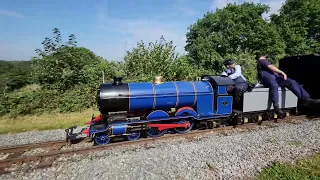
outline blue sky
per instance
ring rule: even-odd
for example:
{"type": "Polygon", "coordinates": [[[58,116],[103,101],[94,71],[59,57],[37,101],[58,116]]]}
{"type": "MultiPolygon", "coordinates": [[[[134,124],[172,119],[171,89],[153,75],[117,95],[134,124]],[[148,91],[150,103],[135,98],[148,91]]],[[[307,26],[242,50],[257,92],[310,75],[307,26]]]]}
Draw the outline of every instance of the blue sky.
{"type": "Polygon", "coordinates": [[[64,41],[67,41],[67,37],[72,33],[76,35],[79,46],[83,46],[88,48],[98,55],[110,60],[122,60],[126,50],[131,50],[136,44],[140,40],[147,42],[158,40],[163,35],[166,40],[172,40],[177,47],[176,51],[180,53],[184,53],[185,40],[185,35],[189,26],[194,23],[208,11],[215,11],[216,8],[222,8],[228,3],[243,3],[243,1],[269,4],[272,13],[277,11],[285,0],[56,0],[52,1],[38,0],[0,0],[0,59],[11,60],[27,60],[36,55],[34,50],[42,47],[41,43],[45,37],[52,37],[52,29],[56,27],[60,29],[64,41]]]}

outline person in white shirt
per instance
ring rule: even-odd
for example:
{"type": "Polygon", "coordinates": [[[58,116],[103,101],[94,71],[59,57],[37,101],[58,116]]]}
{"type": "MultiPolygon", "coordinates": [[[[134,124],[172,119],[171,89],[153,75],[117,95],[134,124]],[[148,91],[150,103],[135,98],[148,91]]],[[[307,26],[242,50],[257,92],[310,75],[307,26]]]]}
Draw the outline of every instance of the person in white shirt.
{"type": "Polygon", "coordinates": [[[228,59],[223,62],[223,63],[226,68],[226,70],[220,75],[228,77],[235,81],[236,86],[231,86],[227,87],[228,94],[229,93],[234,93],[234,97],[237,102],[241,101],[241,97],[246,90],[248,89],[249,85],[246,80],[246,79],[242,74],[241,70],[241,66],[236,64],[235,60],[231,59],[228,59]]]}

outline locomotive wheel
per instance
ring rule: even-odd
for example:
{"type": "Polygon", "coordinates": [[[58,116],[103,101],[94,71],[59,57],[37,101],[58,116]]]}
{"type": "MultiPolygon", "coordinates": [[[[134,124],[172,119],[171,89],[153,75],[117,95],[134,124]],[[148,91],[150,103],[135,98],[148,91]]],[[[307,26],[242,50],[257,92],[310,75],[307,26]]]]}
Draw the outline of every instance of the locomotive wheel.
{"type": "Polygon", "coordinates": [[[133,132],[127,135],[127,139],[130,141],[133,141],[139,139],[141,135],[141,132],[140,131],[137,131],[133,132]]]}
{"type": "Polygon", "coordinates": [[[176,122],[173,123],[176,124],[183,124],[187,122],[191,123],[189,124],[191,125],[187,128],[183,128],[179,127],[180,128],[174,128],[174,132],[175,131],[180,134],[184,134],[187,133],[192,130],[193,126],[194,126],[194,122],[192,120],[182,119],[180,121],[176,122]]]}
{"type": "MultiPolygon", "coordinates": [[[[164,135],[168,130],[169,129],[167,129],[160,131],[159,132],[158,128],[151,128],[151,129],[146,131],[146,134],[147,132],[148,136],[153,137],[159,137],[164,135]]],[[[154,122],[157,123],[162,123],[160,122],[154,122]]]]}
{"type": "Polygon", "coordinates": [[[103,132],[104,133],[99,133],[95,135],[94,140],[95,144],[98,145],[105,145],[109,143],[111,138],[110,137],[107,133],[103,132]]]}

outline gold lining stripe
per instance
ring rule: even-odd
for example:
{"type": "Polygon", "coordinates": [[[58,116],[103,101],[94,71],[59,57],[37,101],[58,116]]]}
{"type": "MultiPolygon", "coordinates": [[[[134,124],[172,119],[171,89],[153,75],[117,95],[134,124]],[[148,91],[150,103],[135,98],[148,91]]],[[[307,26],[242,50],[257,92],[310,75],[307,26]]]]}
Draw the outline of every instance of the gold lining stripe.
{"type": "Polygon", "coordinates": [[[111,135],[115,134],[113,132],[113,127],[111,125],[111,135]]]}
{"type": "Polygon", "coordinates": [[[156,105],[156,92],[155,85],[156,84],[152,83],[153,91],[154,92],[153,97],[154,95],[153,109],[155,109],[156,105]]]}
{"type": "Polygon", "coordinates": [[[220,96],[217,96],[217,104],[216,102],[217,106],[216,111],[217,115],[219,112],[218,107],[219,109],[219,102],[218,104],[220,96]]]}
{"type": "Polygon", "coordinates": [[[211,83],[207,82],[210,86],[212,90],[212,112],[214,112],[214,98],[215,100],[214,95],[214,91],[212,86],[211,83]]]}
{"type": "Polygon", "coordinates": [[[197,100],[197,90],[195,85],[194,82],[191,81],[191,83],[194,89],[195,97],[194,102],[192,106],[194,106],[196,104],[197,100]]]}
{"type": "Polygon", "coordinates": [[[175,108],[176,107],[177,107],[179,103],[179,93],[178,84],[177,86],[176,82],[173,82],[176,88],[177,97],[176,102],[175,108]]]}
{"type": "Polygon", "coordinates": [[[128,102],[129,108],[128,106],[128,111],[130,111],[130,100],[131,102],[130,97],[130,85],[129,84],[131,83],[128,83],[128,102]]]}

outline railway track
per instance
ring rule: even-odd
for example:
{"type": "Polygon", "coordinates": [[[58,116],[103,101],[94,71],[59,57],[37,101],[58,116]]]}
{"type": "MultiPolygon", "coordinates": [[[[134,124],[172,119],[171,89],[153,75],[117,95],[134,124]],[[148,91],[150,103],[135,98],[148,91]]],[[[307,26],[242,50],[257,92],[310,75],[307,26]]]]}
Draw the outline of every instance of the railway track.
{"type": "MultiPolygon", "coordinates": [[[[217,128],[202,130],[196,130],[186,134],[168,134],[158,138],[145,138],[134,141],[127,141],[115,143],[108,144],[103,146],[99,146],[81,147],[79,148],[62,150],[62,147],[69,145],[70,143],[63,141],[58,141],[26,145],[13,147],[3,148],[0,149],[0,154],[7,154],[7,156],[0,161],[0,174],[7,173],[13,171],[11,168],[14,165],[29,164],[39,162],[34,168],[43,168],[50,167],[55,160],[59,157],[63,155],[85,154],[91,152],[112,149],[116,148],[120,148],[131,145],[145,145],[150,143],[157,142],[170,139],[183,138],[190,141],[199,135],[204,136],[211,134],[218,134],[229,133],[233,131],[256,129],[256,128],[261,126],[256,123],[248,123],[235,128],[232,126],[228,126],[217,128]],[[29,155],[26,153],[32,151],[36,149],[47,149],[38,153],[29,155]]],[[[296,120],[302,118],[299,116],[291,116],[279,121],[280,122],[276,123],[270,120],[269,121],[265,121],[260,125],[267,126],[272,126],[278,124],[285,123],[297,123],[296,120]]],[[[84,138],[77,141],[81,142],[87,142],[91,139],[84,138]]]]}

